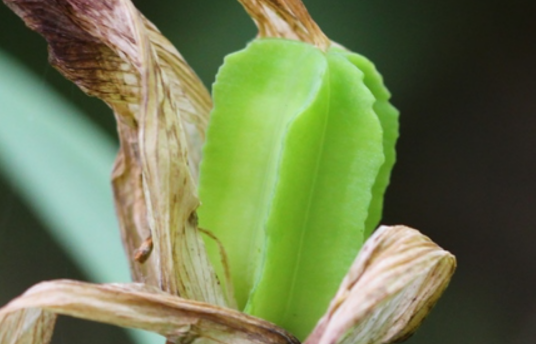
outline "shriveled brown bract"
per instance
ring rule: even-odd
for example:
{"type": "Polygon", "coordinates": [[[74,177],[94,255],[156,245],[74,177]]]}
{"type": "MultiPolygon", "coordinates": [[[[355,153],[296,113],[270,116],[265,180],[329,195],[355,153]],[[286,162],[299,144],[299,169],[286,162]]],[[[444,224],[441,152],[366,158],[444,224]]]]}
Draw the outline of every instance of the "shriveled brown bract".
{"type": "Polygon", "coordinates": [[[300,343],[283,330],[267,322],[230,309],[176,297],[142,284],[118,284],[98,285],[73,281],[59,280],[50,282],[43,282],[32,287],[27,292],[4,307],[0,313],[0,323],[2,327],[0,338],[1,344],[20,343],[47,343],[28,335],[29,341],[21,339],[21,325],[23,318],[26,329],[25,333],[39,333],[40,338],[50,338],[56,313],[126,327],[133,327],[158,333],[177,343],[189,343],[198,338],[215,339],[216,342],[241,344],[252,343],[300,343]]]}
{"type": "MultiPolygon", "coordinates": [[[[41,34],[48,41],[51,64],[88,94],[99,97],[113,109],[117,122],[120,144],[112,178],[117,213],[134,283],[99,285],[64,280],[40,283],[0,309],[0,344],[47,344],[51,338],[57,313],[128,327],[134,327],[162,334],[172,343],[299,343],[292,335],[272,324],[236,311],[231,287],[223,291],[208,259],[197,223],[197,173],[211,105],[210,95],[179,53],[133,5],[129,0],[3,0],[32,29],[41,34]]],[[[455,268],[455,258],[415,230],[402,226],[380,228],[367,242],[354,263],[327,311],[307,340],[306,344],[357,343],[378,344],[396,342],[412,334],[446,287],[455,268]]],[[[310,17],[300,0],[240,0],[256,23],[261,37],[277,37],[305,41],[325,50],[332,44],[310,17]]]]}
{"type": "Polygon", "coordinates": [[[113,109],[117,121],[121,147],[114,167],[113,182],[117,213],[134,280],[156,286],[170,293],[217,304],[225,304],[213,273],[210,269],[201,238],[195,228],[196,224],[195,210],[199,204],[194,177],[199,163],[200,148],[208,120],[211,102],[208,92],[174,47],[134,7],[130,1],[79,0],[35,1],[5,1],[26,23],[29,27],[43,35],[49,44],[50,62],[66,77],[74,82],[87,93],[101,98],[113,109]],[[141,266],[132,259],[132,253],[152,234],[154,245],[154,257],[141,266]],[[184,128],[190,127],[197,135],[186,135],[184,128]]]}
{"type": "Polygon", "coordinates": [[[310,16],[307,10],[301,0],[239,0],[239,1],[257,25],[259,32],[259,37],[273,37],[298,40],[312,44],[325,51],[331,44],[329,40],[310,16]]]}

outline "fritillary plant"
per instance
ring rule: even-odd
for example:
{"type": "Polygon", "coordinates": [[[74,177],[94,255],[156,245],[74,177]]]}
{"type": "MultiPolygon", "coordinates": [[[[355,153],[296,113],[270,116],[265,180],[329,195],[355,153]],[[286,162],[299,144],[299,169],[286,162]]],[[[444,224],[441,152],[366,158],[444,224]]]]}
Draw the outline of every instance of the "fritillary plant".
{"type": "Polygon", "coordinates": [[[155,332],[166,337],[167,343],[382,344],[400,342],[413,334],[447,286],[456,267],[456,258],[416,230],[402,225],[377,227],[380,222],[384,195],[395,160],[395,146],[398,135],[398,112],[389,102],[390,94],[372,62],[330,40],[312,19],[300,0],[239,0],[258,27],[259,34],[244,50],[228,55],[218,73],[211,96],[177,50],[128,0],[3,0],[31,28],[48,41],[50,63],[85,92],[105,101],[116,117],[120,146],[113,170],[112,181],[117,216],[133,282],[129,284],[96,284],[67,280],[48,281],[37,284],[0,309],[0,344],[43,344],[51,341],[57,314],[155,332]]]}

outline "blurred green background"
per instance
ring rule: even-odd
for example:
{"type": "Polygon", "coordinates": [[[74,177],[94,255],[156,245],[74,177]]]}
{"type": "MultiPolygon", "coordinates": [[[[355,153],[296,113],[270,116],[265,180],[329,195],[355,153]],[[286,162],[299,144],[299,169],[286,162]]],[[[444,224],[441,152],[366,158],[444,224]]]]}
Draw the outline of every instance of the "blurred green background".
{"type": "MultiPolygon", "coordinates": [[[[435,2],[420,0],[305,0],[310,12],[330,38],[368,57],[376,63],[393,95],[393,102],[401,111],[401,136],[398,146],[398,161],[387,197],[383,224],[407,224],[421,230],[458,257],[459,267],[450,287],[421,329],[408,343],[527,344],[536,343],[536,237],[536,52],[536,1],[461,1],[435,2]]],[[[43,223],[47,223],[20,193],[12,178],[0,179],[0,306],[35,283],[52,278],[98,279],[74,262],[43,223]]],[[[207,85],[211,84],[218,67],[227,53],[241,49],[255,34],[254,25],[235,0],[157,1],[137,0],[136,4],[179,49],[207,85]]],[[[56,91],[115,141],[115,124],[110,110],[98,100],[86,96],[48,65],[45,42],[4,6],[0,4],[0,49],[27,67],[45,87],[56,91]]],[[[130,343],[130,339],[117,328],[62,318],[53,344],[130,343]]],[[[83,220],[91,234],[92,220],[83,220]]],[[[87,196],[72,201],[84,204],[87,196]]],[[[0,103],[0,113],[7,109],[0,103]]],[[[115,228],[108,228],[113,237],[115,228]]]]}

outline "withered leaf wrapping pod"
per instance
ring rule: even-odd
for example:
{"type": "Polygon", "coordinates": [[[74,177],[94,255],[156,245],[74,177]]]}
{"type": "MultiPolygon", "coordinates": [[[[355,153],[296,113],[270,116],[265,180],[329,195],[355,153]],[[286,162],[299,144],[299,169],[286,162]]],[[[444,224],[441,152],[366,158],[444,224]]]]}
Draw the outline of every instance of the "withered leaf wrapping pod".
{"type": "Polygon", "coordinates": [[[51,64],[88,94],[101,98],[114,110],[121,144],[113,173],[114,196],[124,244],[128,255],[134,280],[156,286],[167,292],[189,298],[221,305],[227,304],[205,252],[204,244],[197,229],[196,209],[199,204],[195,179],[201,146],[211,106],[209,94],[178,52],[128,0],[105,1],[60,0],[54,1],[5,0],[6,4],[22,18],[29,27],[43,35],[48,42],[51,64]],[[147,262],[141,264],[134,259],[136,251],[150,236],[155,247],[147,262]]]}

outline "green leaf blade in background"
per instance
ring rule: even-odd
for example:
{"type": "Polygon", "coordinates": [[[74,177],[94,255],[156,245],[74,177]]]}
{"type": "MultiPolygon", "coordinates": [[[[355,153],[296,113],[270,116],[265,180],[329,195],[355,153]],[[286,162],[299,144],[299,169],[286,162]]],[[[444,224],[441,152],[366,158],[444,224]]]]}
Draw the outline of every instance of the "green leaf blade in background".
{"type": "MultiPolygon", "coordinates": [[[[0,173],[9,182],[41,220],[54,238],[91,281],[101,283],[130,281],[129,270],[121,242],[112,199],[110,176],[117,147],[113,142],[64,99],[48,88],[44,82],[32,75],[16,62],[0,51],[0,173]]],[[[134,331],[131,337],[140,343],[162,342],[161,337],[144,332],[134,331]]]]}

